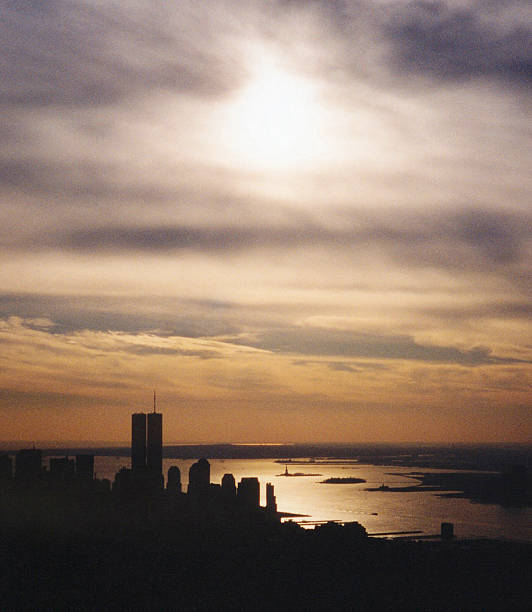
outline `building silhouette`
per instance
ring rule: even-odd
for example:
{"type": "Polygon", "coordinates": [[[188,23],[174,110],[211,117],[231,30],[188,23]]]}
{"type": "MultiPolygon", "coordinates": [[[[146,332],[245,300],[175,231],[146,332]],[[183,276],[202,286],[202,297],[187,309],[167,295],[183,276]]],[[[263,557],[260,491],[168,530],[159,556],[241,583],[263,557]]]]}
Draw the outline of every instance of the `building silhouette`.
{"type": "Polygon", "coordinates": [[[167,484],[167,488],[168,492],[173,494],[177,494],[181,493],[182,489],[181,480],[180,469],[176,466],[171,466],[168,471],[167,484]]]}
{"type": "Polygon", "coordinates": [[[202,458],[190,466],[189,473],[188,493],[192,495],[204,494],[208,491],[210,484],[210,465],[206,458],[202,458]]]}
{"type": "Polygon", "coordinates": [[[276,513],[277,509],[276,498],[274,494],[274,486],[270,483],[266,483],[266,508],[269,512],[276,513]]]}
{"type": "Polygon", "coordinates": [[[75,469],[78,479],[85,480],[89,481],[94,479],[94,454],[77,454],[75,460],[75,469]]]}
{"type": "Polygon", "coordinates": [[[152,472],[162,475],[162,414],[154,412],[147,415],[147,434],[146,457],[146,467],[152,472]]]}
{"type": "Polygon", "coordinates": [[[222,477],[221,486],[221,490],[224,500],[229,501],[233,501],[236,497],[236,488],[235,479],[233,474],[227,473],[222,477]]]}
{"type": "Polygon", "coordinates": [[[75,462],[66,456],[64,457],[51,457],[49,462],[50,470],[50,477],[51,481],[57,484],[62,483],[73,482],[75,475],[75,462]]]}
{"type": "Polygon", "coordinates": [[[237,497],[238,501],[243,505],[250,508],[258,508],[260,504],[260,484],[257,477],[243,477],[238,484],[237,497]]]}
{"type": "Polygon", "coordinates": [[[26,484],[33,484],[42,477],[42,455],[41,450],[33,448],[31,449],[22,449],[17,452],[15,460],[15,477],[16,481],[26,484]]]}
{"type": "Polygon", "coordinates": [[[162,414],[156,412],[156,396],[154,391],[154,411],[150,413],[136,413],[132,415],[131,428],[131,471],[139,487],[146,489],[162,488],[164,484],[164,479],[162,471],[162,414]]]}
{"type": "Polygon", "coordinates": [[[143,471],[146,466],[146,440],[147,436],[146,425],[146,413],[136,413],[132,415],[131,460],[131,469],[135,472],[143,471]]]}

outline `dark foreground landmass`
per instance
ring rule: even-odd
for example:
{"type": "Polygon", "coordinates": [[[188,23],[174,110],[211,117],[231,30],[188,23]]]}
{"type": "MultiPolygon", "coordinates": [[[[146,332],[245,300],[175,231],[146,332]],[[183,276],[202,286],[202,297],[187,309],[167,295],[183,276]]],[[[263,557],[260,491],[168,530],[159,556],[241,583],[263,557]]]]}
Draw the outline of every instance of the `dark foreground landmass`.
{"type": "MultiPolygon", "coordinates": [[[[359,523],[318,525],[306,531],[294,523],[279,523],[279,514],[271,509],[221,501],[222,489],[207,483],[206,489],[189,495],[152,486],[152,480],[132,480],[129,487],[96,480],[57,481],[39,476],[34,483],[8,479],[0,490],[0,611],[165,610],[208,611],[308,611],[381,610],[444,611],[528,610],[531,598],[532,543],[493,541],[456,541],[448,534],[439,541],[417,540],[384,540],[370,537],[359,523]]],[[[513,504],[528,499],[530,481],[525,464],[519,463],[498,475],[483,474],[475,488],[466,474],[412,474],[429,490],[456,490],[472,496],[483,490],[513,504]]]]}
{"type": "Polygon", "coordinates": [[[185,610],[189,611],[250,610],[335,610],[416,610],[519,611],[528,609],[530,601],[529,582],[532,554],[530,545],[488,541],[449,544],[421,542],[380,541],[350,535],[346,527],[311,531],[284,526],[275,529],[239,528],[223,529],[205,526],[176,525],[168,532],[141,525],[134,531],[114,532],[104,529],[90,536],[81,534],[11,533],[2,537],[1,609],[5,612],[12,610],[185,610]]]}
{"type": "Polygon", "coordinates": [[[4,498],[0,508],[0,555],[3,563],[0,578],[0,609],[4,612],[24,610],[52,611],[113,610],[260,611],[428,610],[526,611],[530,599],[529,578],[532,567],[532,544],[495,541],[392,541],[369,538],[360,524],[325,524],[308,531],[295,524],[274,522],[258,511],[225,518],[204,508],[192,513],[183,508],[149,498],[126,502],[102,496],[59,498],[42,493],[38,505],[24,503],[36,499],[34,492],[28,497],[4,498]]]}

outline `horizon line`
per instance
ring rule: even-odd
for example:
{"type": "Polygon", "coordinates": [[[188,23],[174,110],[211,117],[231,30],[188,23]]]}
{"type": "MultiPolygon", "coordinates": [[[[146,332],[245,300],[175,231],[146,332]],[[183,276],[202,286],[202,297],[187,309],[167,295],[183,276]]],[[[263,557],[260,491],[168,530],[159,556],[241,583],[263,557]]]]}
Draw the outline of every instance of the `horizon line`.
{"type": "MultiPolygon", "coordinates": [[[[403,446],[407,445],[432,446],[498,446],[505,445],[532,446],[532,441],[510,441],[506,440],[494,441],[411,441],[318,441],[307,440],[309,441],[269,442],[234,442],[220,441],[216,442],[208,441],[181,442],[175,441],[163,443],[163,447],[182,446],[248,446],[252,447],[269,446],[303,446],[307,445],[326,446],[384,445],[389,446],[403,446]]],[[[70,448],[103,447],[128,448],[132,445],[130,441],[82,440],[18,440],[0,440],[0,447],[17,445],[22,448],[35,445],[61,448],[66,449],[70,448]]]]}

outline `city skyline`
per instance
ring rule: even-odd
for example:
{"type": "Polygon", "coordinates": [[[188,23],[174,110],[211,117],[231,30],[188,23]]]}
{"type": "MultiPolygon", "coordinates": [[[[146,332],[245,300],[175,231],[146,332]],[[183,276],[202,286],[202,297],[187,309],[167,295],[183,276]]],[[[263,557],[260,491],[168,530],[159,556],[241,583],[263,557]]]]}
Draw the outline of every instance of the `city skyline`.
{"type": "Polygon", "coordinates": [[[168,443],[399,442],[531,442],[532,434],[530,391],[532,379],[530,153],[530,7],[522,0],[506,2],[451,0],[407,1],[245,1],[215,0],[209,3],[71,3],[11,3],[3,9],[0,109],[5,120],[0,130],[0,440],[126,443],[123,425],[131,413],[147,411],[154,386],[158,390],[168,443]]]}

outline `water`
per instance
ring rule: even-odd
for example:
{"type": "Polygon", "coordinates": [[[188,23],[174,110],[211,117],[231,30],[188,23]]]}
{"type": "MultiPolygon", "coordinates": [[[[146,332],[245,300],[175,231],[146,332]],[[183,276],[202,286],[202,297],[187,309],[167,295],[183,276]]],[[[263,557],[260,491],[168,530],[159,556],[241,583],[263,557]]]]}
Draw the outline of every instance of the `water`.
{"type": "MultiPolygon", "coordinates": [[[[294,520],[317,521],[335,520],[342,521],[358,521],[371,533],[421,530],[426,535],[439,533],[441,522],[453,522],[456,537],[482,537],[532,541],[532,510],[528,508],[506,508],[493,504],[478,504],[466,499],[448,499],[429,492],[377,492],[364,491],[369,487],[378,487],[384,483],[389,486],[408,486],[419,482],[405,475],[416,470],[410,467],[380,466],[361,464],[324,464],[289,465],[289,472],[319,473],[319,476],[283,477],[285,466],[270,459],[211,459],[211,482],[219,484],[224,473],[232,473],[237,482],[243,477],[257,476],[261,484],[261,503],[265,504],[265,486],[268,481],[274,484],[279,511],[308,515],[294,520]],[[366,484],[323,484],[319,482],[330,477],[353,477],[366,479],[366,484]]],[[[96,477],[113,479],[116,472],[123,466],[129,467],[130,457],[118,457],[96,456],[95,464],[96,477]]],[[[165,474],[171,465],[179,466],[184,491],[188,483],[188,471],[194,460],[163,459],[163,469],[165,474]]],[[[453,471],[423,468],[423,472],[449,472],[453,471]]]]}

